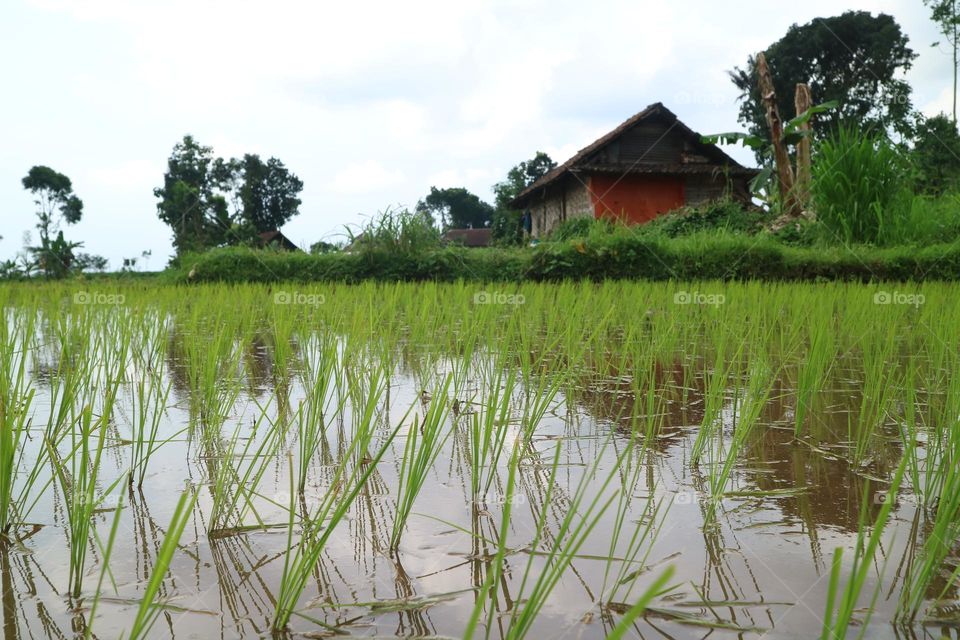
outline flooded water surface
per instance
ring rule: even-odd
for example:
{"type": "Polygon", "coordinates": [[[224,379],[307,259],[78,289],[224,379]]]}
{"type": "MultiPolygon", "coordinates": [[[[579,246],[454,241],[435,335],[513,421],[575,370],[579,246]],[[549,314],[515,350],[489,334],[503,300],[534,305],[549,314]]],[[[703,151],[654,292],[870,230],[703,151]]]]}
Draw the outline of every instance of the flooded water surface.
{"type": "Polygon", "coordinates": [[[957,552],[960,529],[960,400],[958,298],[948,286],[925,285],[922,304],[876,303],[875,288],[847,285],[702,284],[699,298],[671,284],[532,285],[501,292],[465,285],[370,285],[350,287],[9,287],[0,291],[5,316],[0,374],[5,539],[0,544],[4,638],[230,638],[360,636],[631,638],[781,637],[958,638],[957,552]]]}

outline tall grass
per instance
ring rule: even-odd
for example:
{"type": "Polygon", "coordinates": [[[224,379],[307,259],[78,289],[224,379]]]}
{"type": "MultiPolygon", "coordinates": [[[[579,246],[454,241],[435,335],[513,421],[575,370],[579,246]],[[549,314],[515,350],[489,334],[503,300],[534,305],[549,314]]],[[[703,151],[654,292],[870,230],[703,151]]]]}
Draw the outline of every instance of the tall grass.
{"type": "Polygon", "coordinates": [[[912,198],[908,188],[908,171],[903,154],[881,133],[866,133],[851,125],[841,125],[832,135],[819,143],[813,165],[812,195],[817,217],[837,238],[846,243],[868,243],[883,244],[895,242],[904,237],[907,212],[912,198]]]}

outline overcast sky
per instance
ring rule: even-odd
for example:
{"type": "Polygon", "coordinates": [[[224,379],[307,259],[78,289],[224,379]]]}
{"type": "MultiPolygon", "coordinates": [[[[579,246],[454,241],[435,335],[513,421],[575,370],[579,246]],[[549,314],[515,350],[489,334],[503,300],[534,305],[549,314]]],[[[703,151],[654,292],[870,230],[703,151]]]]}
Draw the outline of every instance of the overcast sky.
{"type": "MultiPolygon", "coordinates": [[[[115,269],[122,259],[151,249],[150,269],[160,269],[171,255],[170,230],[158,220],[152,190],[161,183],[166,160],[174,144],[187,132],[225,158],[249,152],[278,157],[305,182],[300,213],[283,230],[297,244],[339,239],[344,227],[391,205],[413,206],[431,187],[464,186],[492,201],[491,187],[511,166],[543,149],[559,162],[647,105],[661,100],[694,130],[707,134],[737,129],[737,91],[724,73],[782,36],[790,25],[856,8],[893,14],[920,55],[908,75],[918,108],[930,115],[950,108],[950,60],[945,52],[929,47],[939,37],[921,0],[855,1],[714,0],[624,1],[541,0],[510,2],[467,0],[309,2],[305,0],[4,0],[0,15],[0,56],[6,89],[0,102],[0,259],[14,257],[35,224],[32,199],[19,182],[32,165],[45,164],[69,176],[86,206],[82,222],[65,230],[68,238],[84,242],[83,251],[107,256],[115,269]]],[[[737,149],[734,156],[749,163],[751,156],[737,149]]]]}

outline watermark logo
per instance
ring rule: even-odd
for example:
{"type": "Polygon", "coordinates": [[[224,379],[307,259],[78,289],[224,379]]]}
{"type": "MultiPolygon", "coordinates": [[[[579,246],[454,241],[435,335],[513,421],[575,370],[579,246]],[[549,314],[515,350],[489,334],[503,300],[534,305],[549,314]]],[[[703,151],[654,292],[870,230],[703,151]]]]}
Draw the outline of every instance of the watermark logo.
{"type": "Polygon", "coordinates": [[[720,293],[705,293],[696,291],[692,292],[683,291],[679,291],[674,294],[673,301],[675,305],[688,305],[711,306],[717,307],[726,303],[726,298],[724,294],[720,293]]]}
{"type": "Polygon", "coordinates": [[[481,493],[474,495],[474,502],[478,504],[488,505],[504,505],[508,503],[514,506],[526,504],[526,498],[524,494],[515,493],[510,497],[509,502],[506,495],[494,492],[481,493]]]}
{"type": "Polygon", "coordinates": [[[326,298],[324,294],[296,292],[279,291],[274,294],[274,304],[283,305],[297,305],[318,306],[326,303],[326,298]]]}
{"type": "Polygon", "coordinates": [[[673,103],[683,105],[723,106],[731,103],[730,98],[718,92],[694,92],[680,91],[674,95],[673,103]]]}
{"type": "Polygon", "coordinates": [[[475,305],[485,305],[489,304],[508,305],[521,305],[525,304],[525,297],[521,294],[513,294],[497,291],[491,292],[485,291],[481,291],[474,294],[473,301],[475,305]]]}
{"type": "Polygon", "coordinates": [[[889,292],[887,291],[879,291],[874,294],[874,304],[881,305],[908,305],[918,307],[926,302],[924,294],[907,293],[896,291],[889,292]]]}
{"type": "Polygon", "coordinates": [[[877,491],[873,497],[873,503],[876,505],[890,504],[895,505],[899,503],[913,505],[917,507],[924,507],[926,502],[923,495],[919,494],[905,493],[893,494],[887,491],[877,491]]]}
{"type": "Polygon", "coordinates": [[[114,306],[125,304],[125,296],[122,294],[97,292],[98,291],[80,291],[73,294],[73,303],[79,305],[112,305],[114,306]]]}

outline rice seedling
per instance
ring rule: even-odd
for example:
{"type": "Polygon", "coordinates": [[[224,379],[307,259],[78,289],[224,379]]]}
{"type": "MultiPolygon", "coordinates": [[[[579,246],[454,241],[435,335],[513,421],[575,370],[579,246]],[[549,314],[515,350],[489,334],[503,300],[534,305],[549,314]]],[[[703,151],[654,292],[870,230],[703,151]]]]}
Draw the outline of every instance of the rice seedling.
{"type": "Polygon", "coordinates": [[[154,377],[142,378],[136,383],[132,405],[131,459],[128,480],[130,487],[134,486],[135,476],[137,488],[142,487],[151,456],[165,443],[183,433],[186,429],[180,431],[163,441],[159,440],[159,433],[171,387],[171,382],[164,383],[154,377]]]}
{"type": "Polygon", "coordinates": [[[606,639],[618,640],[628,634],[634,621],[642,615],[653,599],[669,590],[667,586],[674,573],[673,567],[667,567],[655,581],[640,595],[635,603],[624,613],[616,626],[607,634],[606,639]]]}
{"type": "Polygon", "coordinates": [[[279,450],[282,433],[278,425],[270,422],[263,437],[258,439],[265,421],[269,422],[268,407],[260,407],[258,418],[249,434],[239,425],[225,447],[211,451],[210,465],[214,470],[211,480],[211,492],[212,502],[208,528],[208,535],[218,536],[242,529],[247,515],[252,513],[259,527],[266,526],[253,505],[258,488],[270,462],[274,460],[279,450]]]}
{"type": "Polygon", "coordinates": [[[517,383],[515,369],[507,367],[505,372],[495,365],[492,380],[492,386],[488,389],[481,411],[471,416],[469,437],[472,499],[482,503],[497,475],[498,465],[502,456],[509,426],[508,422],[510,415],[510,401],[517,383]]]}
{"type": "Polygon", "coordinates": [[[801,435],[804,423],[818,392],[827,378],[835,352],[834,339],[831,323],[832,318],[822,313],[812,314],[811,323],[809,327],[809,346],[804,360],[800,367],[797,380],[796,403],[794,414],[795,434],[798,438],[801,435]]]}
{"type": "Polygon", "coordinates": [[[714,439],[713,444],[708,451],[710,471],[708,477],[710,497],[707,513],[707,522],[712,522],[715,515],[715,509],[726,492],[734,469],[740,461],[740,456],[744,451],[770,395],[776,376],[762,356],[750,366],[749,379],[745,388],[738,390],[733,417],[733,428],[729,443],[725,443],[725,436],[722,432],[714,439]]]}
{"type": "MultiPolygon", "coordinates": [[[[96,613],[100,600],[105,577],[110,573],[110,561],[115,543],[123,508],[123,494],[120,492],[106,545],[101,548],[101,561],[102,565],[97,585],[91,605],[89,615],[84,634],[85,640],[90,640],[93,636],[93,629],[96,618],[96,613]]],[[[115,591],[116,585],[111,575],[111,580],[114,584],[115,591]]]]}
{"type": "Polygon", "coordinates": [[[216,328],[209,340],[205,338],[208,334],[203,329],[203,323],[196,318],[190,330],[191,334],[185,342],[187,369],[196,414],[204,431],[205,438],[212,439],[216,437],[220,427],[227,418],[227,413],[234,404],[240,392],[240,383],[236,376],[242,351],[235,343],[234,336],[224,327],[216,328]]]}
{"type": "Polygon", "coordinates": [[[50,441],[45,442],[55,470],[55,474],[66,497],[70,548],[69,572],[70,594],[74,597],[79,597],[82,590],[85,564],[90,541],[94,530],[94,515],[104,496],[109,495],[122,478],[117,478],[98,498],[97,489],[100,477],[102,457],[106,440],[106,419],[102,416],[94,422],[91,408],[87,406],[82,411],[77,428],[71,430],[71,448],[64,461],[50,441]]]}
{"type": "Polygon", "coordinates": [[[618,472],[622,476],[610,536],[608,555],[599,596],[601,606],[607,607],[615,601],[628,602],[639,576],[645,569],[647,560],[670,508],[662,509],[662,501],[654,501],[653,488],[649,487],[650,494],[643,503],[639,516],[639,521],[633,526],[634,505],[636,501],[634,494],[644,467],[639,462],[645,453],[646,445],[642,446],[637,454],[633,452],[634,444],[632,438],[625,453],[618,459],[618,472]],[[625,537],[626,544],[617,561],[612,560],[618,556],[618,548],[625,537]],[[613,570],[614,563],[618,567],[613,570]]]}
{"type": "Polygon", "coordinates": [[[448,428],[444,434],[449,406],[448,395],[453,377],[448,376],[443,384],[436,389],[421,422],[415,418],[414,423],[408,431],[402,461],[397,492],[397,509],[391,539],[391,550],[396,551],[399,546],[400,539],[416,499],[426,480],[428,474],[451,432],[448,428]]]}
{"type": "Polygon", "coordinates": [[[0,537],[6,537],[16,523],[23,522],[30,510],[28,503],[32,489],[40,479],[42,454],[31,466],[25,461],[26,441],[31,424],[30,411],[35,392],[27,376],[26,369],[28,360],[27,349],[33,338],[33,322],[17,317],[12,332],[6,321],[0,320],[0,537]],[[26,481],[17,489],[17,475],[26,470],[26,481]]]}
{"type": "MultiPolygon", "coordinates": [[[[947,400],[937,429],[922,439],[926,442],[924,461],[920,461],[916,453],[919,438],[912,409],[915,396],[912,374],[907,373],[907,430],[904,445],[904,459],[910,468],[914,487],[919,495],[919,516],[924,523],[924,541],[919,550],[917,560],[910,563],[904,577],[897,615],[898,619],[912,623],[920,614],[931,586],[941,575],[946,561],[960,540],[960,468],[955,462],[960,459],[960,413],[956,412],[960,404],[960,383],[951,380],[950,385],[953,392],[947,400]]],[[[935,599],[940,601],[960,577],[960,569],[949,574],[935,599]]]]}
{"type": "Polygon", "coordinates": [[[893,391],[900,385],[898,367],[889,361],[894,351],[896,331],[891,327],[881,339],[869,343],[864,352],[864,375],[863,390],[856,424],[851,423],[849,429],[849,438],[852,443],[852,462],[863,467],[871,462],[868,458],[869,449],[875,443],[874,436],[877,429],[887,418],[888,410],[893,398],[893,391]]]}
{"type": "MultiPolygon", "coordinates": [[[[598,524],[604,513],[616,498],[616,492],[607,496],[607,490],[615,474],[608,474],[598,487],[593,484],[598,472],[598,461],[589,466],[577,485],[556,531],[547,536],[547,516],[555,496],[561,449],[556,445],[541,509],[536,518],[533,540],[529,544],[530,551],[515,598],[515,603],[505,623],[507,638],[522,638],[528,634],[551,594],[579,551],[598,524]],[[543,565],[537,573],[534,567],[539,558],[543,565]],[[546,549],[540,548],[545,543],[546,549]]],[[[505,505],[498,551],[490,580],[499,580],[509,526],[510,508],[505,505]]],[[[465,637],[470,637],[479,617],[479,610],[485,605],[483,593],[478,601],[465,637]]],[[[487,636],[493,630],[494,608],[489,609],[487,621],[487,636]]],[[[514,476],[508,477],[507,504],[512,500],[514,476]]],[[[520,462],[516,452],[510,462],[513,468],[520,462]]],[[[490,591],[485,585],[484,592],[490,591]]],[[[511,474],[516,474],[512,467],[511,474]]]]}
{"type": "Polygon", "coordinates": [[[742,361],[744,343],[739,344],[734,353],[728,353],[728,339],[723,331],[718,336],[714,363],[711,374],[706,378],[708,382],[704,397],[704,414],[691,453],[691,460],[694,465],[698,465],[709,445],[716,437],[717,430],[722,427],[720,419],[725,400],[727,386],[742,361]]]}
{"type": "MultiPolygon", "coordinates": [[[[391,445],[399,427],[390,433],[370,459],[360,459],[358,454],[369,450],[375,433],[374,414],[372,410],[364,412],[362,421],[356,425],[354,437],[337,463],[330,479],[328,489],[322,493],[317,503],[303,521],[299,543],[294,544],[294,531],[296,507],[295,496],[298,492],[294,479],[295,475],[291,468],[290,479],[290,496],[287,545],[279,588],[276,598],[272,627],[276,631],[281,631],[287,627],[291,617],[296,611],[296,605],[327,543],[339,524],[346,516],[356,498],[391,445]]],[[[374,385],[369,388],[367,406],[376,406],[383,389],[381,385],[374,385]]]]}
{"type": "Polygon", "coordinates": [[[191,489],[182,493],[173,514],[162,543],[158,551],[150,577],[145,588],[133,623],[128,636],[129,640],[137,640],[146,637],[156,620],[161,608],[157,600],[157,596],[168,569],[177,549],[184,530],[191,517],[197,498],[197,493],[191,489]]]}
{"type": "MultiPolygon", "coordinates": [[[[350,607],[359,607],[371,634],[511,637],[556,633],[576,608],[584,634],[648,635],[638,616],[713,628],[714,620],[653,604],[673,579],[655,572],[652,557],[669,559],[684,584],[693,579],[698,598],[675,606],[736,608],[739,633],[761,622],[749,608],[762,605],[775,635],[780,629],[766,591],[790,587],[824,600],[833,617],[822,630],[827,638],[872,634],[880,618],[911,632],[950,615],[960,570],[954,568],[960,518],[957,417],[960,412],[956,322],[960,304],[949,285],[924,284],[927,305],[877,307],[862,284],[690,283],[726,297],[724,305],[676,305],[677,282],[533,283],[510,287],[524,302],[513,305],[476,303],[476,283],[330,285],[323,305],[276,305],[267,286],[123,284],[128,303],[119,308],[62,305],[76,284],[0,288],[0,470],[0,499],[5,500],[4,595],[29,593],[57,625],[75,616],[78,575],[93,575],[91,553],[103,559],[95,589],[80,585],[90,615],[84,633],[105,622],[103,606],[112,585],[157,583],[140,603],[139,637],[158,635],[157,612],[177,607],[164,599],[189,562],[191,584],[219,586],[227,604],[209,628],[198,611],[171,618],[173,631],[207,635],[219,625],[253,636],[270,625],[282,636],[298,624],[352,633],[350,607]],[[161,469],[209,483],[209,498],[190,496],[196,520],[223,557],[206,564],[203,546],[147,575],[165,533],[149,516],[148,505],[169,512],[181,494],[163,491],[161,469]],[[461,487],[470,505],[430,505],[447,550],[411,537],[422,500],[450,494],[461,487]],[[886,515],[865,506],[859,476],[886,486],[902,458],[905,469],[896,481],[920,506],[889,496],[886,515]],[[58,557],[71,565],[68,608],[32,581],[58,557]],[[711,499],[703,513],[678,508],[660,489],[689,483],[711,499]],[[144,485],[133,511],[109,513],[104,496],[116,494],[115,473],[123,484],[144,485]],[[800,570],[770,577],[754,565],[773,549],[800,570]],[[822,543],[854,532],[853,551],[822,560],[822,543]],[[434,584],[467,569],[465,591],[432,592],[434,584]],[[137,530],[133,543],[109,525],[130,516],[137,530]],[[896,575],[880,575],[885,556],[904,552],[896,575]],[[51,529],[65,532],[70,549],[50,548],[51,529]],[[832,582],[802,583],[825,564],[832,582]],[[196,430],[180,451],[175,432],[185,425],[196,430]],[[811,544],[776,544],[780,536],[800,533],[811,544]],[[465,598],[476,598],[468,621],[457,620],[465,598]],[[732,496],[749,497],[728,510],[713,507],[732,496]],[[909,545],[897,544],[903,526],[912,526],[909,545]],[[396,581],[384,590],[381,571],[396,581]],[[265,577],[276,570],[279,590],[265,577]],[[434,568],[416,567],[425,555],[434,568]]],[[[822,625],[796,607],[790,622],[822,625]]],[[[19,635],[47,638],[50,626],[19,635]]]]}
{"type": "MultiPolygon", "coordinates": [[[[822,625],[821,640],[839,640],[846,637],[862,591],[881,543],[881,539],[890,517],[892,508],[901,485],[906,466],[905,456],[896,471],[868,537],[866,530],[868,523],[868,500],[863,500],[861,504],[860,521],[854,551],[852,567],[845,585],[841,586],[842,557],[843,550],[840,546],[835,550],[832,561],[826,600],[826,608],[822,625]]],[[[881,587],[878,583],[867,609],[858,622],[861,626],[860,638],[865,632],[881,587]]],[[[869,479],[865,483],[864,496],[869,495],[869,479]]]]}
{"type": "Polygon", "coordinates": [[[338,392],[337,384],[340,378],[340,367],[337,343],[328,341],[317,349],[308,352],[310,361],[320,361],[316,370],[309,368],[310,375],[305,376],[306,396],[299,406],[296,416],[298,428],[298,462],[299,466],[298,485],[301,493],[306,485],[308,471],[320,445],[327,425],[336,420],[343,406],[343,401],[339,401],[333,412],[329,410],[338,392]]]}

